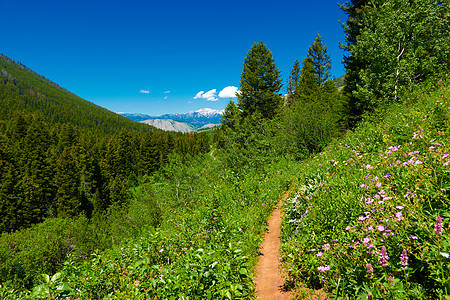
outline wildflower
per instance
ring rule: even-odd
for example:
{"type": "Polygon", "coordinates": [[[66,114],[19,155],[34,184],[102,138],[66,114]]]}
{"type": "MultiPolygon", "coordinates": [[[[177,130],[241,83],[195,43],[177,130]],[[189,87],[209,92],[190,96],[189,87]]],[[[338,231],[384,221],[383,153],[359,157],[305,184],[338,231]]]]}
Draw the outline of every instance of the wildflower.
{"type": "Polygon", "coordinates": [[[372,264],[368,263],[366,266],[367,268],[367,273],[369,274],[369,278],[371,276],[374,276],[374,270],[372,264]]]}
{"type": "Polygon", "coordinates": [[[446,258],[449,258],[450,256],[449,254],[444,252],[440,252],[441,255],[446,258]]]}
{"type": "Polygon", "coordinates": [[[316,254],[318,257],[322,257],[323,253],[324,252],[320,251],[316,254]]]}
{"type": "Polygon", "coordinates": [[[449,165],[450,161],[448,161],[444,163],[443,166],[445,166],[449,165]]]}
{"type": "Polygon", "coordinates": [[[371,224],[368,228],[369,231],[373,230],[373,226],[371,224]]]}
{"type": "Polygon", "coordinates": [[[372,240],[368,237],[367,237],[363,239],[363,243],[366,244],[367,244],[372,240]]]}
{"type": "Polygon", "coordinates": [[[380,259],[380,263],[384,268],[387,264],[387,261],[389,258],[387,254],[387,250],[385,246],[382,246],[381,249],[380,259]]]}
{"type": "Polygon", "coordinates": [[[446,154],[443,154],[442,157],[442,159],[444,159],[448,157],[450,155],[446,154]]]}
{"type": "Polygon", "coordinates": [[[382,225],[377,225],[377,229],[380,231],[384,231],[385,229],[386,228],[382,225]]]}
{"type": "Polygon", "coordinates": [[[372,243],[366,248],[369,249],[374,248],[375,247],[373,243],[372,243]]]}
{"type": "Polygon", "coordinates": [[[370,180],[373,182],[378,181],[379,177],[378,179],[378,176],[376,176],[372,179],[370,180]]]}
{"type": "Polygon", "coordinates": [[[317,267],[318,271],[329,271],[330,270],[330,266],[321,266],[317,267]]]}
{"type": "Polygon", "coordinates": [[[394,286],[394,278],[391,276],[389,276],[388,279],[389,282],[391,282],[391,286],[394,286]]]}
{"type": "Polygon", "coordinates": [[[402,217],[402,211],[398,211],[400,212],[397,212],[395,216],[396,216],[398,221],[401,221],[402,217]]]}
{"type": "Polygon", "coordinates": [[[402,206],[396,206],[397,209],[401,210],[405,207],[402,206]]]}
{"type": "Polygon", "coordinates": [[[435,234],[440,235],[442,235],[443,226],[442,222],[442,218],[439,216],[438,216],[434,219],[436,220],[435,227],[435,234]]]}
{"type": "Polygon", "coordinates": [[[389,173],[385,175],[384,178],[389,178],[391,175],[389,173]]]}
{"type": "Polygon", "coordinates": [[[313,248],[309,250],[312,252],[315,252],[316,250],[317,249],[313,248]]]}
{"type": "Polygon", "coordinates": [[[165,250],[163,249],[159,250],[159,252],[161,253],[165,250]]]}
{"type": "Polygon", "coordinates": [[[327,250],[329,250],[330,246],[330,244],[328,243],[324,244],[323,247],[327,250]]]}
{"type": "Polygon", "coordinates": [[[347,231],[351,229],[355,228],[355,226],[347,226],[345,230],[347,230],[347,231]]]}
{"type": "Polygon", "coordinates": [[[401,262],[399,263],[403,266],[405,266],[401,269],[406,269],[406,267],[408,264],[408,258],[406,249],[403,249],[402,253],[400,257],[401,262]]]}
{"type": "Polygon", "coordinates": [[[379,182],[377,182],[376,185],[376,187],[381,187],[381,183],[379,182]]]}

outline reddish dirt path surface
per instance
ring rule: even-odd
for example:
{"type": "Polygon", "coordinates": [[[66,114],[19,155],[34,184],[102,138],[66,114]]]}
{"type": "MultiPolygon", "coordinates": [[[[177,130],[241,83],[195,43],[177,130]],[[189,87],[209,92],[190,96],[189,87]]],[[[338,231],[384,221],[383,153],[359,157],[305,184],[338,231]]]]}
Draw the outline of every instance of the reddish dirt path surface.
{"type": "Polygon", "coordinates": [[[279,266],[279,254],[278,250],[281,243],[280,239],[281,223],[281,207],[282,201],[288,196],[286,195],[280,199],[280,200],[268,221],[268,230],[264,237],[260,250],[261,254],[255,271],[256,274],[254,278],[256,289],[256,295],[260,300],[279,299],[290,299],[289,292],[284,291],[284,281],[279,266]]]}

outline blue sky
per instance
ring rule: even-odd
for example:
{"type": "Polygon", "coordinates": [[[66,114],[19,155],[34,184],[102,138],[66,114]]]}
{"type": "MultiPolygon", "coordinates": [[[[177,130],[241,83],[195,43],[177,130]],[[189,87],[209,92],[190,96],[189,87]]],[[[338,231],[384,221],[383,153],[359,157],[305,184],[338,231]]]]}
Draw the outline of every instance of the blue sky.
{"type": "Polygon", "coordinates": [[[340,23],[347,19],[338,7],[338,2],[333,0],[311,1],[278,0],[185,1],[178,0],[146,1],[129,0],[125,1],[104,0],[0,0],[0,53],[24,64],[33,70],[83,98],[115,112],[135,112],[159,115],[167,113],[186,112],[203,108],[223,109],[231,98],[218,96],[224,88],[232,86],[239,88],[239,83],[243,60],[253,43],[263,41],[272,52],[277,66],[282,72],[283,83],[287,80],[295,59],[302,61],[318,32],[322,35],[332,59],[332,76],[338,77],[344,74],[345,70],[341,63],[344,53],[338,46],[345,38],[340,23]]]}

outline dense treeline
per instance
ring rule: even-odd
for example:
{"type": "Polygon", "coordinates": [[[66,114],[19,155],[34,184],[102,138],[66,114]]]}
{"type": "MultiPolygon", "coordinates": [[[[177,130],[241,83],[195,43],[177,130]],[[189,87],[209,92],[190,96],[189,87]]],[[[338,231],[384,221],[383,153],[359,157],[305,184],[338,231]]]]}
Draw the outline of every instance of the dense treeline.
{"type": "Polygon", "coordinates": [[[144,124],[140,124],[95,105],[74,95],[50,81],[8,58],[0,54],[0,164],[2,171],[0,175],[0,232],[11,232],[40,222],[47,218],[64,217],[74,217],[84,214],[89,218],[101,215],[112,205],[122,207],[128,203],[127,189],[138,184],[138,179],[151,174],[167,161],[168,155],[174,151],[194,155],[207,151],[209,147],[209,139],[207,134],[186,134],[165,132],[144,124]]]}
{"type": "Polygon", "coordinates": [[[287,83],[287,95],[281,96],[282,81],[280,77],[280,72],[275,64],[272,54],[263,43],[257,43],[252,46],[245,59],[241,79],[241,92],[238,96],[238,103],[229,102],[224,112],[222,122],[222,128],[216,132],[215,139],[223,150],[224,155],[228,157],[230,165],[236,168],[251,166],[261,166],[278,157],[288,156],[298,160],[320,151],[335,137],[342,131],[343,108],[345,101],[330,74],[331,62],[327,48],[319,34],[310,48],[301,68],[297,59],[287,83]]]}
{"type": "Polygon", "coordinates": [[[138,178],[154,173],[166,160],[169,154],[174,150],[193,155],[207,151],[210,147],[207,135],[158,132],[125,132],[97,138],[92,132],[84,132],[70,124],[57,125],[46,123],[39,114],[26,114],[17,112],[9,121],[3,122],[0,128],[0,164],[2,168],[0,193],[1,197],[0,206],[1,221],[0,232],[11,231],[28,227],[32,224],[40,222],[45,218],[64,217],[74,217],[83,213],[90,217],[101,214],[107,210],[111,205],[122,206],[127,204],[127,189],[138,184],[138,178]]]}

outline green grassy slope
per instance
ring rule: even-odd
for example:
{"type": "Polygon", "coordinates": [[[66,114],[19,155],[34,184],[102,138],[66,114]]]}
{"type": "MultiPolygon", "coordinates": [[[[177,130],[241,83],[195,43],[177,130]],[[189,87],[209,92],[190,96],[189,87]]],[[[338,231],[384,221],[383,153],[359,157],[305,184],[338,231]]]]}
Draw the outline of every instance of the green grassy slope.
{"type": "Polygon", "coordinates": [[[47,121],[58,123],[70,123],[80,128],[87,129],[97,132],[112,133],[124,130],[137,131],[146,131],[153,130],[153,127],[135,122],[83,99],[77,96],[31,70],[7,57],[0,54],[0,120],[6,120],[10,118],[14,111],[19,111],[29,113],[42,113],[47,121]]]}
{"type": "MultiPolygon", "coordinates": [[[[335,142],[319,155],[303,163],[301,172],[298,176],[298,186],[285,204],[286,214],[283,230],[283,257],[291,288],[307,287],[312,290],[323,288],[334,299],[448,299],[450,292],[450,241],[449,237],[450,201],[450,136],[448,131],[450,124],[450,88],[441,80],[437,87],[423,85],[403,95],[404,103],[390,106],[387,110],[382,110],[344,138],[335,142]]],[[[309,297],[304,289],[300,297],[309,297]]]]}

